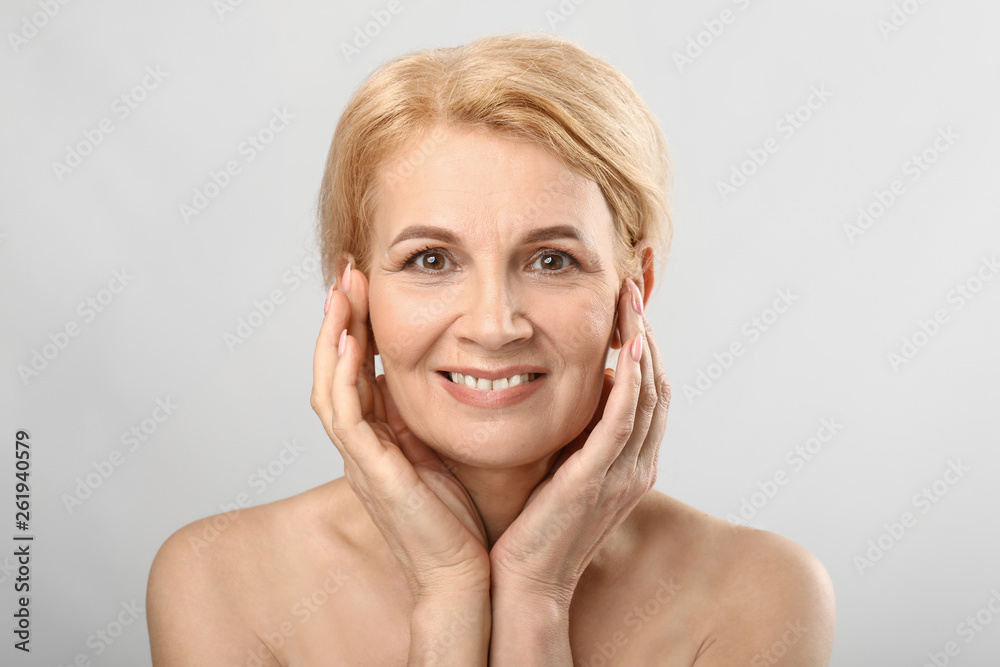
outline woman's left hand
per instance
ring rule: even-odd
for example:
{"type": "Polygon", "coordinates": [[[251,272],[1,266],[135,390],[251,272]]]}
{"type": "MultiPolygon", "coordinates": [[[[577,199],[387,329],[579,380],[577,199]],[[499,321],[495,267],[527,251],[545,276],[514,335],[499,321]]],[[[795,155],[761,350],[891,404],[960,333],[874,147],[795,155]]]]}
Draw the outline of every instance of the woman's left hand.
{"type": "Polygon", "coordinates": [[[641,312],[641,297],[635,284],[628,278],[618,298],[618,332],[623,343],[615,371],[606,370],[601,398],[591,422],[575,440],[564,448],[548,475],[534,489],[521,512],[494,545],[490,553],[493,587],[509,598],[523,592],[553,599],[567,610],[578,580],[601,545],[655,483],[660,442],[663,436],[670,399],[670,388],[649,321],[641,312]],[[638,355],[632,354],[638,344],[638,355]]]}

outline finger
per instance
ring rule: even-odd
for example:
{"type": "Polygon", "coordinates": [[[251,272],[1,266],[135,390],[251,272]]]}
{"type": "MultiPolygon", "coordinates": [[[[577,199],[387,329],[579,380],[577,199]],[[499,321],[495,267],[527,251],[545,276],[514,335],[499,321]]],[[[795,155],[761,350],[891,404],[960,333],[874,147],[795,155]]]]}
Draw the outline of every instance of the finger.
{"type": "Polygon", "coordinates": [[[351,305],[351,317],[348,326],[348,334],[358,342],[361,352],[362,365],[359,371],[358,391],[362,410],[362,415],[367,416],[374,413],[373,386],[375,379],[373,360],[368,363],[368,282],[363,272],[353,269],[353,263],[349,261],[341,280],[341,289],[347,296],[351,305]]]}
{"type": "MultiPolygon", "coordinates": [[[[310,402],[328,433],[332,437],[331,426],[333,411],[332,386],[334,370],[338,360],[337,349],[338,338],[347,321],[348,309],[345,296],[332,286],[328,292],[327,311],[322,322],[314,353],[313,376],[313,385],[310,402]]],[[[340,443],[334,441],[336,445],[340,448],[340,443]]]]}
{"type": "MultiPolygon", "coordinates": [[[[640,377],[640,391],[635,409],[636,414],[632,433],[620,456],[624,469],[631,473],[635,469],[640,452],[646,440],[658,402],[656,380],[652,358],[648,349],[650,344],[646,325],[648,321],[643,313],[638,312],[638,307],[630,307],[628,315],[631,327],[642,339],[641,357],[639,361],[640,377]]],[[[641,303],[638,289],[629,278],[627,282],[637,304],[641,303]]]]}
{"type": "Polygon", "coordinates": [[[637,336],[624,330],[624,323],[630,321],[626,309],[631,309],[632,294],[624,289],[617,304],[620,310],[619,321],[624,344],[618,356],[614,377],[614,384],[609,394],[600,421],[594,428],[582,452],[589,461],[588,469],[600,469],[604,474],[612,466],[631,436],[636,415],[636,407],[639,397],[641,376],[639,364],[632,358],[631,347],[637,336]]]}
{"type": "Polygon", "coordinates": [[[343,275],[340,285],[341,289],[349,298],[351,305],[351,321],[347,331],[359,344],[361,349],[365,351],[367,344],[368,292],[368,281],[364,274],[354,268],[353,264],[349,262],[343,275]]]}
{"type": "Polygon", "coordinates": [[[671,388],[665,370],[661,354],[653,333],[651,324],[645,319],[646,335],[657,395],[657,402],[645,441],[642,446],[637,464],[640,468],[649,467],[655,470],[658,462],[658,455],[660,446],[664,433],[671,397],[671,388]]]}
{"type": "Polygon", "coordinates": [[[365,484],[365,477],[339,437],[335,434],[333,429],[334,407],[332,388],[335,369],[339,359],[337,348],[339,334],[346,326],[350,313],[350,305],[346,296],[334,283],[328,291],[326,310],[317,341],[314,357],[314,380],[311,398],[311,404],[331,440],[337,448],[343,460],[345,477],[354,489],[361,493],[365,493],[358,484],[365,484]]]}
{"type": "Polygon", "coordinates": [[[370,437],[373,433],[364,418],[360,397],[357,386],[360,367],[360,351],[358,343],[350,334],[345,334],[343,350],[334,369],[331,393],[333,408],[331,427],[336,437],[342,444],[347,456],[355,460],[360,467],[369,472],[378,467],[375,463],[375,458],[384,448],[377,437],[370,437]]]}

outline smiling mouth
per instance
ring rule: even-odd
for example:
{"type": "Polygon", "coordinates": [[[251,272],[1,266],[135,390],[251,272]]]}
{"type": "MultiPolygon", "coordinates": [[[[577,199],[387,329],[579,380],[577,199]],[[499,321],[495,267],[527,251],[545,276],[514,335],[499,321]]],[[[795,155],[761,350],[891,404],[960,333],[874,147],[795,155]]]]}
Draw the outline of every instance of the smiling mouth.
{"type": "Polygon", "coordinates": [[[456,384],[460,384],[481,391],[497,391],[514,387],[534,381],[545,374],[542,373],[526,373],[514,375],[509,377],[495,380],[484,379],[455,372],[439,371],[439,373],[450,381],[456,384]]]}

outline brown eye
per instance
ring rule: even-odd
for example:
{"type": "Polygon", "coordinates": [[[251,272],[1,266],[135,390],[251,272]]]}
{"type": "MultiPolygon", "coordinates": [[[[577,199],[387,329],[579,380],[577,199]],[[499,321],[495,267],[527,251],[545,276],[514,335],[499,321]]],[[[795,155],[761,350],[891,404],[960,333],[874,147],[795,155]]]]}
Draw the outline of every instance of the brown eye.
{"type": "Polygon", "coordinates": [[[563,258],[557,255],[547,255],[542,257],[542,266],[548,269],[552,269],[557,270],[562,268],[564,260],[563,258]]]}
{"type": "Polygon", "coordinates": [[[439,270],[444,266],[445,262],[442,254],[438,252],[427,252],[422,255],[418,261],[421,265],[421,268],[424,268],[434,270],[439,270]]]}
{"type": "Polygon", "coordinates": [[[571,257],[566,253],[549,251],[542,254],[534,261],[532,266],[543,272],[560,272],[566,269],[573,261],[571,257]]]}
{"type": "Polygon", "coordinates": [[[406,259],[403,266],[404,269],[410,269],[425,273],[440,272],[445,270],[448,260],[446,253],[442,249],[429,248],[425,248],[415,252],[406,259]]]}

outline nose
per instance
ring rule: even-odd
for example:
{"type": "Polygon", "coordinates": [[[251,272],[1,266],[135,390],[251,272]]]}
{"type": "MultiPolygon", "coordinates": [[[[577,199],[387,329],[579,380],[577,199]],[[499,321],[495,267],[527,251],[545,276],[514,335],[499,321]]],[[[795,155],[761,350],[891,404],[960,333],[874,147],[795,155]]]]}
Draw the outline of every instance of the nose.
{"type": "Polygon", "coordinates": [[[525,316],[517,289],[502,271],[481,271],[464,281],[460,315],[453,324],[453,330],[459,339],[473,343],[485,350],[498,351],[513,343],[529,339],[533,331],[531,323],[525,316]]]}

